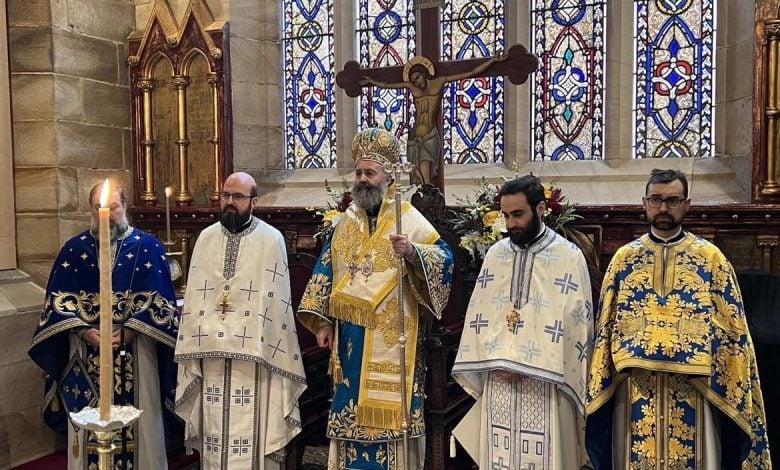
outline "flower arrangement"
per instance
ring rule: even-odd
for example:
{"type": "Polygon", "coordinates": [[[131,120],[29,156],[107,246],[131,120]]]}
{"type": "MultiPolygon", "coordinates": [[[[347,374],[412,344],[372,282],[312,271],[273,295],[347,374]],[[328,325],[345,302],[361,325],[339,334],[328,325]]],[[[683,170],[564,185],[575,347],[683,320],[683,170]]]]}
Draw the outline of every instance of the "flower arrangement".
{"type": "Polygon", "coordinates": [[[322,222],[314,236],[318,240],[323,240],[330,234],[342,215],[350,205],[352,201],[351,191],[345,179],[342,182],[343,189],[337,190],[330,186],[329,182],[325,179],[325,188],[334,203],[328,201],[326,207],[320,208],[308,208],[308,210],[314,211],[316,215],[322,216],[322,222]]]}
{"type": "MultiPolygon", "coordinates": [[[[489,247],[494,243],[504,237],[506,230],[505,220],[500,211],[499,185],[492,184],[482,177],[478,184],[479,188],[474,203],[468,197],[456,199],[463,208],[462,212],[456,212],[452,230],[460,237],[460,245],[474,256],[478,251],[482,257],[489,247]]],[[[547,208],[543,217],[544,224],[567,238],[567,231],[566,224],[582,217],[575,213],[575,207],[562,195],[562,190],[548,185],[544,185],[547,208]]]]}

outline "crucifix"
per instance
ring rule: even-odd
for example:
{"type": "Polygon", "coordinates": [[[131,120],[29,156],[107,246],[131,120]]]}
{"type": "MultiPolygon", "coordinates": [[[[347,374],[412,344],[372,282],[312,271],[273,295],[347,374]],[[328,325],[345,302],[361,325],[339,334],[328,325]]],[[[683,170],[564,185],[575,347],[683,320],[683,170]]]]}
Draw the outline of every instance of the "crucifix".
{"type": "Polygon", "coordinates": [[[228,296],[227,292],[223,292],[223,296],[222,300],[220,304],[218,304],[218,307],[221,307],[221,319],[224,321],[227,312],[231,312],[234,311],[230,309],[231,306],[228,300],[228,296]]]}
{"type": "Polygon", "coordinates": [[[362,88],[372,86],[383,88],[406,88],[410,90],[416,108],[414,126],[409,134],[408,159],[418,167],[410,178],[412,183],[433,184],[443,191],[444,187],[443,166],[443,156],[441,143],[442,129],[441,101],[445,83],[479,77],[507,76],[512,83],[517,85],[525,82],[531,72],[535,71],[538,65],[538,59],[519,44],[512,47],[502,56],[456,61],[440,61],[440,14],[438,6],[419,10],[417,28],[420,55],[410,59],[406,64],[391,67],[371,68],[361,68],[357,61],[346,62],[343,70],[336,75],[336,82],[351,98],[360,96],[362,88]]]}

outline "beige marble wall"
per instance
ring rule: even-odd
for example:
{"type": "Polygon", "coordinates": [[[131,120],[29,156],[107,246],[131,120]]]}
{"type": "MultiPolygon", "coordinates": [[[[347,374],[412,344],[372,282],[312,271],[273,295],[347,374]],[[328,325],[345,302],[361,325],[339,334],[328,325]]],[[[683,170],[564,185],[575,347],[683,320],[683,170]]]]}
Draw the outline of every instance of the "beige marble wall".
{"type": "Polygon", "coordinates": [[[0,270],[16,268],[16,244],[14,214],[13,174],[13,151],[11,127],[11,97],[9,91],[8,48],[7,44],[6,7],[4,2],[0,7],[0,270]]]}

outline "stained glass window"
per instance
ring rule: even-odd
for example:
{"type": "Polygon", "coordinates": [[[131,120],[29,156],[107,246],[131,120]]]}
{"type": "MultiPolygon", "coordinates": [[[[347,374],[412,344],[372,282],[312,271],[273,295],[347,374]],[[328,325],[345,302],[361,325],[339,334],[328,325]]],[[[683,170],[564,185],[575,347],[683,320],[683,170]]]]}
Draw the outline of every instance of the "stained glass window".
{"type": "MultiPolygon", "coordinates": [[[[443,154],[445,163],[483,163],[504,161],[504,78],[475,77],[448,84],[443,97],[442,111],[443,115],[443,154]]],[[[465,60],[499,55],[505,52],[504,32],[505,28],[504,1],[449,0],[444,2],[442,10],[442,60],[465,60]]]]}
{"type": "Polygon", "coordinates": [[[713,144],[712,140],[715,60],[714,53],[715,36],[714,17],[714,0],[636,0],[635,45],[635,89],[634,136],[635,158],[709,157],[713,155],[713,144]]]}
{"type": "Polygon", "coordinates": [[[335,85],[334,72],[335,66],[334,53],[333,0],[298,0],[283,2],[283,63],[285,134],[285,164],[287,168],[316,168],[335,167],[337,162],[336,153],[335,105],[334,92],[335,85]]]}
{"type": "Polygon", "coordinates": [[[534,0],[531,13],[533,52],[540,58],[539,69],[534,75],[533,90],[531,97],[533,124],[531,139],[533,160],[582,160],[603,158],[604,101],[604,59],[606,3],[602,0],[534,0]]]}
{"type": "MultiPolygon", "coordinates": [[[[404,64],[415,55],[415,13],[412,0],[360,0],[357,27],[357,39],[359,47],[359,62],[361,67],[366,68],[390,67],[404,64]]],[[[410,92],[404,88],[395,89],[370,87],[363,90],[360,99],[360,127],[376,126],[388,130],[401,140],[402,148],[406,148],[407,136],[413,123],[414,109],[410,92]]]]}

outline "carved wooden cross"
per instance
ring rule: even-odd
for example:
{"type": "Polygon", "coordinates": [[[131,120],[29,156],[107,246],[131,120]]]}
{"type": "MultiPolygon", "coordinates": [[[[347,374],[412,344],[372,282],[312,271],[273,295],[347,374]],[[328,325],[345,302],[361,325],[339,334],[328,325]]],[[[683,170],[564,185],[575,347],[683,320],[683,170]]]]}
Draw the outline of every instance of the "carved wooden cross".
{"type": "MultiPolygon", "coordinates": [[[[428,8],[419,12],[420,19],[417,30],[421,46],[420,55],[436,59],[431,61],[437,77],[446,76],[454,76],[478,69],[480,65],[492,59],[488,58],[439,62],[440,40],[439,34],[440,26],[440,14],[438,8],[428,8]]],[[[357,61],[348,61],[343,70],[336,75],[336,83],[351,97],[359,97],[363,87],[371,86],[365,78],[375,82],[396,83],[404,81],[404,66],[373,68],[361,68],[357,61]]],[[[470,75],[469,78],[507,76],[510,82],[517,85],[524,83],[530,74],[537,69],[538,59],[533,55],[528,53],[525,47],[519,44],[511,47],[507,52],[505,59],[474,75],[470,75]]],[[[432,183],[443,191],[444,187],[443,168],[443,155],[439,145],[438,154],[438,174],[432,183]]],[[[437,116],[433,117],[439,136],[442,136],[442,124],[441,107],[439,104],[437,116]]],[[[442,94],[438,98],[440,103],[442,94]]]]}

